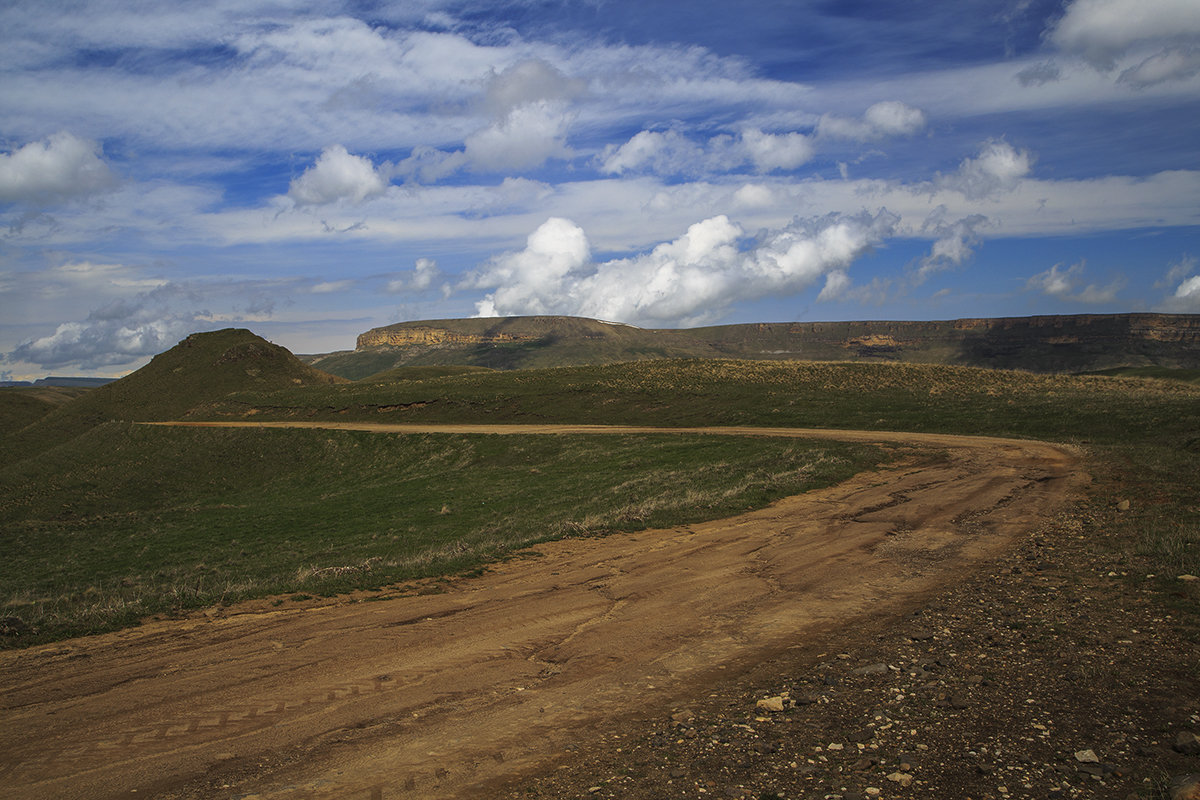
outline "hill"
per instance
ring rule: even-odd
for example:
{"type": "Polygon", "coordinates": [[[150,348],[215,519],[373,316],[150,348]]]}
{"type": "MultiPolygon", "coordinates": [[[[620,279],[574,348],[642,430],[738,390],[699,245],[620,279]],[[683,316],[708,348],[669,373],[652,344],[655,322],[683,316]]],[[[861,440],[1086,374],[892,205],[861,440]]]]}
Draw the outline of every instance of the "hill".
{"type": "Polygon", "coordinates": [[[284,348],[270,343],[245,329],[226,329],[213,332],[192,334],[171,349],[154,357],[150,363],[122,379],[88,391],[38,417],[0,441],[0,452],[11,461],[59,445],[109,420],[138,421],[165,420],[180,416],[196,406],[219,399],[235,391],[254,390],[267,391],[289,387],[342,383],[346,381],[304,364],[284,348]]]}
{"type": "Polygon", "coordinates": [[[684,329],[650,329],[580,318],[546,316],[404,322],[361,333],[354,351],[306,357],[310,364],[354,380],[399,366],[456,364],[505,369],[612,363],[659,358],[731,358],[763,360],[869,361],[960,365],[1054,373],[1092,371],[1126,367],[1200,368],[1200,315],[1121,314],[949,320],[924,322],[882,321],[744,324],[684,329]]]}

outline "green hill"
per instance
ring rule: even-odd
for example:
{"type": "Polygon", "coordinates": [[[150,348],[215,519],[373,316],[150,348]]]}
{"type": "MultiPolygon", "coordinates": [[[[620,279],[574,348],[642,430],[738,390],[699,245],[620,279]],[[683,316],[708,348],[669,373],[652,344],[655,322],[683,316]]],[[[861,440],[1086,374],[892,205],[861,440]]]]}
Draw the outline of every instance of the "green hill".
{"type": "Polygon", "coordinates": [[[149,364],[121,379],[82,394],[75,399],[34,418],[29,424],[13,431],[0,442],[0,454],[13,461],[64,443],[106,421],[151,421],[178,418],[196,406],[222,398],[232,392],[251,390],[268,391],[291,387],[342,383],[346,381],[302,363],[285,348],[275,345],[244,329],[226,329],[213,332],[192,334],[171,349],[154,357],[149,364]]]}

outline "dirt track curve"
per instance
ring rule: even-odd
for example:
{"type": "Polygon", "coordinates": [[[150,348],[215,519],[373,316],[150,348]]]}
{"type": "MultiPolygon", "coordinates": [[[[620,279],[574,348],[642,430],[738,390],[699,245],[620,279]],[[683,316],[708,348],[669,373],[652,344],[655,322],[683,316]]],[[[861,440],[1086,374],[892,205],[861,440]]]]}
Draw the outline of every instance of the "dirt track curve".
{"type": "Polygon", "coordinates": [[[148,623],[135,629],[0,655],[0,785],[5,798],[235,798],[375,800],[488,796],[490,787],[553,764],[569,744],[584,744],[595,730],[639,709],[663,707],[704,690],[714,677],[785,647],[803,647],[808,633],[850,623],[860,615],[892,612],[999,552],[1068,499],[1085,479],[1070,448],[1041,442],[921,434],[750,428],[666,429],[584,426],[409,426],[318,424],[322,427],[390,432],[533,433],[667,432],[827,438],[929,447],[945,456],[901,463],[734,518],[672,529],[539,545],[543,557],[502,562],[482,577],[453,581],[444,594],[277,610],[260,602],[221,616],[148,623]]]}

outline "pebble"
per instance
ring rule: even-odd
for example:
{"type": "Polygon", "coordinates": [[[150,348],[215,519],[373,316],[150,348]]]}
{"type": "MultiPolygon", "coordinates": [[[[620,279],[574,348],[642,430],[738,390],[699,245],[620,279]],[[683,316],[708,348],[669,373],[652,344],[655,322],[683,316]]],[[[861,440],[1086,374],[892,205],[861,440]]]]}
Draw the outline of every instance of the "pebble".
{"type": "Polygon", "coordinates": [[[756,704],[756,708],[772,713],[776,713],[784,711],[785,707],[784,697],[780,696],[773,696],[758,700],[756,704]]]}
{"type": "Polygon", "coordinates": [[[885,674],[889,671],[887,665],[883,663],[876,663],[857,668],[851,671],[853,674],[864,675],[885,674]]]}
{"type": "Polygon", "coordinates": [[[1100,760],[1094,751],[1090,749],[1077,751],[1074,755],[1074,757],[1077,762],[1084,763],[1099,763],[1100,760]]]}

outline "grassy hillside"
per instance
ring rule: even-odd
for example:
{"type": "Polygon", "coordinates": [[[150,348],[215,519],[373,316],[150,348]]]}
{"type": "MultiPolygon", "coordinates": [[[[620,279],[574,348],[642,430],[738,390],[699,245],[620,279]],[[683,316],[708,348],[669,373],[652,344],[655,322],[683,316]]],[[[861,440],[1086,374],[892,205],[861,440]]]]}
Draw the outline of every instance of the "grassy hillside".
{"type": "Polygon", "coordinates": [[[1082,376],[1050,376],[962,367],[885,364],[687,360],[638,362],[604,366],[471,374],[387,385],[355,383],[332,387],[300,387],[273,392],[241,392],[199,411],[198,418],[327,419],[384,421],[565,422],[662,425],[765,425],[972,433],[1087,442],[1122,442],[1134,437],[1187,442],[1200,438],[1200,389],[1184,383],[1082,376]]]}
{"type": "Polygon", "coordinates": [[[0,437],[14,433],[32,424],[59,407],[84,395],[91,390],[87,388],[40,387],[10,387],[0,388],[0,437]]]}
{"type": "Polygon", "coordinates": [[[1144,367],[1124,367],[1092,372],[1087,374],[1114,377],[1146,378],[1179,381],[1195,384],[1200,384],[1200,369],[1183,369],[1152,366],[1144,367]]]}
{"type": "Polygon", "coordinates": [[[0,459],[16,461],[68,441],[109,420],[145,421],[164,420],[180,416],[196,405],[215,400],[237,390],[270,390],[293,386],[328,386],[346,381],[303,364],[286,349],[270,343],[247,330],[227,329],[214,332],[193,334],[140,369],[122,379],[83,394],[0,439],[0,459]]]}
{"type": "Polygon", "coordinates": [[[556,537],[670,525],[723,516],[843,479],[883,457],[875,448],[837,444],[695,436],[599,437],[402,436],[333,431],[198,429],[108,423],[38,458],[0,469],[5,558],[0,561],[0,616],[16,615],[37,632],[6,642],[24,644],[132,624],[145,616],[282,593],[333,593],[473,568],[522,546],[556,537]]]}

